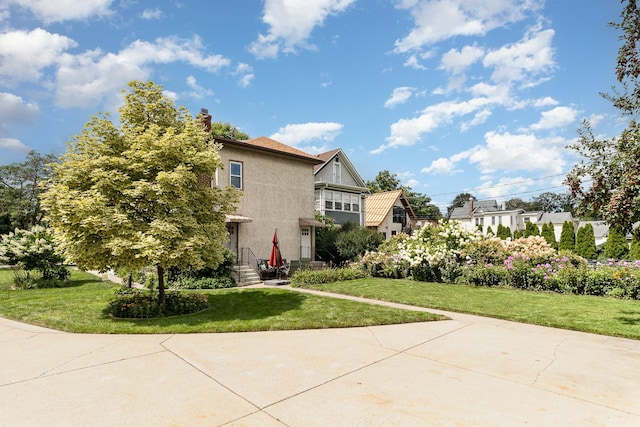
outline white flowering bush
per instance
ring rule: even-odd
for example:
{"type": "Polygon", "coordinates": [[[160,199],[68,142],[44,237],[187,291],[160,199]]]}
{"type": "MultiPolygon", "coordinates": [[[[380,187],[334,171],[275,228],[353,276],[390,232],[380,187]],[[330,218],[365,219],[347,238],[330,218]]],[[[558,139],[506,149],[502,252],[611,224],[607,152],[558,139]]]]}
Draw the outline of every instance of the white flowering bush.
{"type": "Polygon", "coordinates": [[[68,278],[69,274],[68,270],[62,265],[64,259],[58,252],[51,233],[49,230],[41,226],[35,226],[28,230],[16,229],[15,231],[1,236],[0,245],[0,263],[22,268],[28,272],[36,270],[40,273],[44,281],[60,280],[64,280],[68,278]]]}
{"type": "Polygon", "coordinates": [[[457,221],[442,221],[438,225],[424,227],[399,244],[399,255],[408,262],[413,276],[417,280],[452,281],[458,273],[457,267],[461,264],[463,250],[466,245],[475,240],[481,238],[481,234],[477,231],[470,231],[466,229],[457,221]]]}

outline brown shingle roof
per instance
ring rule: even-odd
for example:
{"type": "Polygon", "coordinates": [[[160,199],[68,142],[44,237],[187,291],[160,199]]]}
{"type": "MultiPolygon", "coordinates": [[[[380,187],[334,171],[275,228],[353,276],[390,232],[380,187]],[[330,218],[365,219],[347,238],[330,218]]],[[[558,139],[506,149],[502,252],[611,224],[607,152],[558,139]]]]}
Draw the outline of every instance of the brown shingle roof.
{"type": "Polygon", "coordinates": [[[229,144],[271,152],[291,156],[309,161],[315,164],[323,163],[324,162],[317,157],[269,138],[264,136],[252,139],[240,141],[216,136],[214,138],[224,145],[229,144]]]}
{"type": "Polygon", "coordinates": [[[269,138],[264,136],[244,141],[242,142],[256,146],[269,149],[273,151],[276,151],[288,154],[292,154],[299,157],[307,158],[316,162],[321,162],[317,157],[302,151],[269,138]]]}
{"type": "Polygon", "coordinates": [[[318,159],[322,160],[322,163],[318,164],[319,165],[314,166],[314,172],[318,170],[325,163],[335,155],[340,149],[336,149],[329,151],[315,155],[318,159]]]}

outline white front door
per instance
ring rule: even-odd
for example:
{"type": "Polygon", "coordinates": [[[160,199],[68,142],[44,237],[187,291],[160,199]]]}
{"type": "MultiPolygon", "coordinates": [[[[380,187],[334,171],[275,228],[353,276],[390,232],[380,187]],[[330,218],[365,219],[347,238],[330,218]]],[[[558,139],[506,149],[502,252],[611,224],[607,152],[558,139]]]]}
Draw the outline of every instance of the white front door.
{"type": "Polygon", "coordinates": [[[307,260],[311,259],[311,236],[310,231],[311,227],[305,226],[307,227],[301,227],[301,241],[300,245],[301,247],[301,251],[300,256],[301,260],[307,260]]]}

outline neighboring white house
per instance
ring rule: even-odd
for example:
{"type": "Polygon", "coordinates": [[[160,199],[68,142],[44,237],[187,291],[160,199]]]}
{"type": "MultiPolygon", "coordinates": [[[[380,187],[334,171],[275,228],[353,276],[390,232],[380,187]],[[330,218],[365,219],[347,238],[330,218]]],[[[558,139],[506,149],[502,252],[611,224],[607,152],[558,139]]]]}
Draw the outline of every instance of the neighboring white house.
{"type": "Polygon", "coordinates": [[[314,166],[315,206],[315,210],[322,215],[333,218],[336,224],[344,224],[348,222],[354,222],[363,227],[365,226],[365,197],[370,193],[364,182],[347,156],[340,148],[317,155],[316,157],[323,162],[314,166]]]}
{"type": "Polygon", "coordinates": [[[482,226],[482,232],[486,234],[490,226],[493,233],[497,232],[498,225],[508,227],[512,233],[516,230],[524,230],[525,226],[525,221],[531,221],[531,217],[523,209],[507,210],[502,206],[498,205],[497,200],[490,200],[478,201],[471,199],[461,207],[455,207],[449,219],[460,221],[468,230],[475,230],[482,226]]]}

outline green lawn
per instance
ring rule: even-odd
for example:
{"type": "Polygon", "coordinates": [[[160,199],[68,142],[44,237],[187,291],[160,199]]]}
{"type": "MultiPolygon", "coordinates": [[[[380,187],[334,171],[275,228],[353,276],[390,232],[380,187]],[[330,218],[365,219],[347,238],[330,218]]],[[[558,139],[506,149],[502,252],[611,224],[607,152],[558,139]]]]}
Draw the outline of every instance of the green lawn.
{"type": "Polygon", "coordinates": [[[465,285],[447,284],[373,278],[369,278],[314,286],[311,288],[326,291],[419,306],[478,315],[540,325],[607,335],[640,339],[640,301],[590,296],[566,295],[554,293],[526,291],[502,288],[477,287],[465,285]]]}
{"type": "Polygon", "coordinates": [[[278,288],[213,290],[200,292],[208,294],[209,308],[202,312],[189,315],[164,318],[137,320],[113,319],[102,314],[102,310],[113,295],[114,283],[106,282],[91,274],[73,271],[70,286],[65,288],[26,290],[10,290],[14,274],[9,270],[0,270],[0,316],[32,324],[71,332],[90,333],[178,333],[229,332],[366,326],[439,320],[445,317],[414,311],[410,311],[332,298],[321,297],[278,288]]]}

